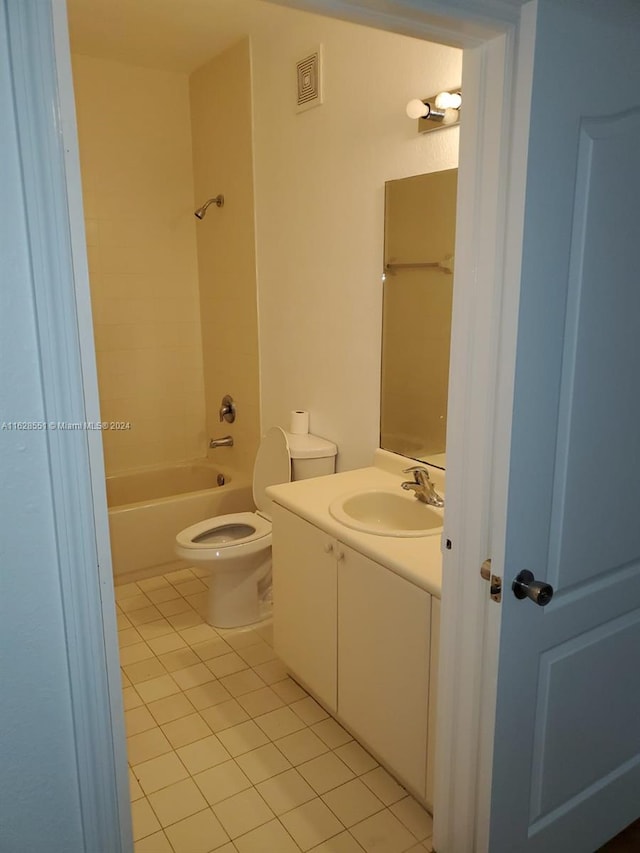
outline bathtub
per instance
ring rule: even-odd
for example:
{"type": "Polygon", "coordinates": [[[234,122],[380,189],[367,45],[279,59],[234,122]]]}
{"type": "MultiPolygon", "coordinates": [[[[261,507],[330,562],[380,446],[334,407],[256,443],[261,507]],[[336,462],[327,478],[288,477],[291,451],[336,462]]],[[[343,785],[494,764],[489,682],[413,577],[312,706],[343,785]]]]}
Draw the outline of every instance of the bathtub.
{"type": "Polygon", "coordinates": [[[109,476],[106,481],[113,569],[116,582],[161,573],[180,564],[174,553],[174,538],[181,529],[207,518],[223,514],[254,510],[250,477],[219,469],[205,458],[166,467],[135,471],[109,476]],[[224,485],[218,486],[217,481],[220,474],[224,475],[224,485]]]}

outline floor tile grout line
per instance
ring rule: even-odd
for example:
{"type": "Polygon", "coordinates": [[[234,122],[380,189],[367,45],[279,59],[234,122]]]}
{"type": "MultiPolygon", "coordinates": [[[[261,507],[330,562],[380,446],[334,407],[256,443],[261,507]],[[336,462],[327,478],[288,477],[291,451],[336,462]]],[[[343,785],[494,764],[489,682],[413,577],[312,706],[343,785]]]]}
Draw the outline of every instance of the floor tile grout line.
{"type": "Polygon", "coordinates": [[[280,816],[276,816],[276,819],[280,825],[287,834],[289,838],[291,838],[293,844],[297,847],[299,851],[302,851],[302,849],[297,843],[291,834],[287,829],[280,819],[280,816]]]}
{"type": "MultiPolygon", "coordinates": [[[[162,831],[166,836],[166,829],[179,823],[183,820],[193,817],[206,811],[213,811],[212,807],[208,804],[206,808],[200,809],[186,816],[186,818],[181,818],[165,825],[162,824],[160,817],[153,805],[150,801],[148,797],[145,797],[160,826],[162,831]]],[[[167,835],[167,839],[171,845],[171,843],[167,835]]],[[[148,834],[153,835],[153,832],[148,834]]],[[[141,837],[138,841],[143,839],[141,837]]]]}

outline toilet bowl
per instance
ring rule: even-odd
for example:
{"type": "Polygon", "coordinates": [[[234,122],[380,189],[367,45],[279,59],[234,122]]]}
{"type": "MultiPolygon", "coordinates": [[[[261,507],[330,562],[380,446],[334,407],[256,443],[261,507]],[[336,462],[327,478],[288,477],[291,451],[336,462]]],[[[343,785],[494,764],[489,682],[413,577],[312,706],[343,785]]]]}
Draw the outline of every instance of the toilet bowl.
{"type": "Polygon", "coordinates": [[[271,571],[271,502],[265,493],[268,486],[289,482],[292,478],[297,480],[334,472],[337,448],[333,443],[313,435],[291,436],[278,427],[272,427],[261,440],[254,467],[253,492],[256,511],[224,515],[204,520],[181,531],[176,537],[175,552],[181,559],[209,570],[209,597],[207,621],[215,627],[238,627],[259,621],[261,617],[261,600],[270,581],[271,571]]]}

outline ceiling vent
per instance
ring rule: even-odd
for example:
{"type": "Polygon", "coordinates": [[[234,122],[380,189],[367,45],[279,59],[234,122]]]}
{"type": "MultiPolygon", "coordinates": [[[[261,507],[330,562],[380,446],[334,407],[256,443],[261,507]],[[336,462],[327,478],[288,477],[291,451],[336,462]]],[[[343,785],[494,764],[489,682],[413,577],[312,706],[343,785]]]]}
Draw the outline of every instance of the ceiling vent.
{"type": "Polygon", "coordinates": [[[322,104],[322,87],[321,64],[322,54],[320,45],[315,50],[297,63],[297,111],[301,112],[322,104]]]}

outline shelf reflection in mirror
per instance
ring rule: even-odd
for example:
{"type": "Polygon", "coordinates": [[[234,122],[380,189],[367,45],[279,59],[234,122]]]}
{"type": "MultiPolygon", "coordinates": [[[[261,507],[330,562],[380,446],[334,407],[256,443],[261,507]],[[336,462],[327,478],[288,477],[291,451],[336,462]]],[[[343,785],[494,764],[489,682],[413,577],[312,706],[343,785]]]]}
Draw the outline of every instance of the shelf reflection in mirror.
{"type": "Polygon", "coordinates": [[[381,393],[381,448],[444,468],[445,452],[455,232],[457,168],[387,182],[385,194],[385,224],[381,393]]]}

